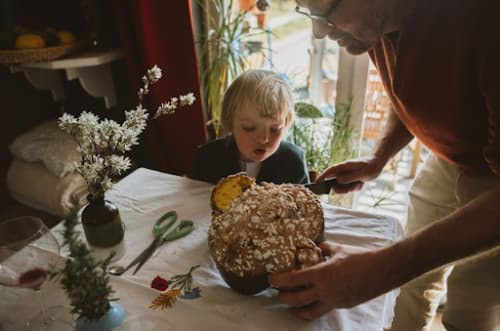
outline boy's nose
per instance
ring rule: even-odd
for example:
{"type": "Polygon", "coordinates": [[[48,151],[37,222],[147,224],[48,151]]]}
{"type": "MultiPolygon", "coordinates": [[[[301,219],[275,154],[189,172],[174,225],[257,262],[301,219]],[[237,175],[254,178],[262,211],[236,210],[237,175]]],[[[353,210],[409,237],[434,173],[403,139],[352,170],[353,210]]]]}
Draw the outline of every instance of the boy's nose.
{"type": "Polygon", "coordinates": [[[269,140],[269,132],[266,130],[260,130],[258,133],[257,139],[259,143],[263,144],[268,142],[269,140]]]}

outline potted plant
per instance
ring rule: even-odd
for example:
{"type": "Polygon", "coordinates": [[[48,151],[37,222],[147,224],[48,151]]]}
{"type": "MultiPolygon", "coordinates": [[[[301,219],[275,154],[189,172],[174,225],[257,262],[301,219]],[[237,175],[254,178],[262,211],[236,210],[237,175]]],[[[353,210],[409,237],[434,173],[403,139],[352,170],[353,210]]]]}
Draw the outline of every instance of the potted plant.
{"type": "Polygon", "coordinates": [[[103,331],[112,330],[120,325],[123,321],[125,316],[125,312],[122,306],[117,302],[110,299],[113,290],[109,284],[108,267],[114,253],[111,253],[105,260],[96,260],[91,254],[85,243],[80,240],[75,228],[78,222],[77,212],[75,210],[65,217],[63,235],[64,240],[62,245],[69,247],[69,256],[64,265],[61,269],[55,269],[49,272],[50,279],[58,278],[70,301],[72,314],[77,315],[76,326],[76,330],[80,331],[93,330],[101,330],[103,331]]]}
{"type": "Polygon", "coordinates": [[[249,39],[265,31],[251,28],[247,20],[247,11],[234,11],[234,0],[213,0],[213,11],[202,4],[202,8],[208,19],[205,31],[199,41],[200,47],[200,65],[202,74],[203,88],[207,101],[207,105],[210,115],[210,124],[216,137],[220,135],[220,118],[223,94],[231,81],[248,67],[248,55],[255,51],[255,44],[249,39]]]}
{"type": "Polygon", "coordinates": [[[255,7],[254,13],[257,19],[257,23],[259,27],[265,29],[267,28],[270,14],[270,0],[257,0],[256,5],[256,9],[255,7]]]}

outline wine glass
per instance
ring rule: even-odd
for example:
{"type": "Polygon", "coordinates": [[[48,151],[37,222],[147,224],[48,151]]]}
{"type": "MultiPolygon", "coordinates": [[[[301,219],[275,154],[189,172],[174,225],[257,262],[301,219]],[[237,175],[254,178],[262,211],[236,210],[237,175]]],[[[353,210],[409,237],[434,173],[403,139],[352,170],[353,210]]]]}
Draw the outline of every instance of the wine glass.
{"type": "Polygon", "coordinates": [[[39,302],[39,308],[41,312],[25,323],[25,330],[51,330],[68,328],[68,323],[73,323],[68,309],[61,306],[47,308],[39,291],[47,278],[49,269],[59,261],[60,247],[56,239],[40,218],[29,216],[23,216],[0,222],[0,285],[34,290],[39,302]]]}

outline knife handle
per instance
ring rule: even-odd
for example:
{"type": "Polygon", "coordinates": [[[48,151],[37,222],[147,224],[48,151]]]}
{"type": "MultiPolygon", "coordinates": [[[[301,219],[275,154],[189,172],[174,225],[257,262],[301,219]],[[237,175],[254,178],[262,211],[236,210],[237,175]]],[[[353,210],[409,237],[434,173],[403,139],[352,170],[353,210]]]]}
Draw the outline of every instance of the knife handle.
{"type": "Polygon", "coordinates": [[[345,188],[349,188],[352,184],[357,183],[362,183],[359,181],[357,181],[349,183],[344,184],[338,182],[336,177],[332,177],[327,179],[323,182],[331,189],[332,187],[345,188]]]}

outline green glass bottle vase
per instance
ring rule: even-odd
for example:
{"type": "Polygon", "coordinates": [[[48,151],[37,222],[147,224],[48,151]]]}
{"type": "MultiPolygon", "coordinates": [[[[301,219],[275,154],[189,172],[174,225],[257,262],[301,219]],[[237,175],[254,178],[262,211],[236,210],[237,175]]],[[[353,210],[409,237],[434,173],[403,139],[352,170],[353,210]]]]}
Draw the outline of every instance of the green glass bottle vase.
{"type": "Polygon", "coordinates": [[[91,245],[96,247],[105,248],[113,247],[121,242],[124,237],[124,230],[119,211],[116,205],[109,201],[104,199],[104,197],[100,197],[95,199],[89,199],[89,204],[85,206],[82,212],[81,217],[82,224],[87,242],[91,245]]]}

